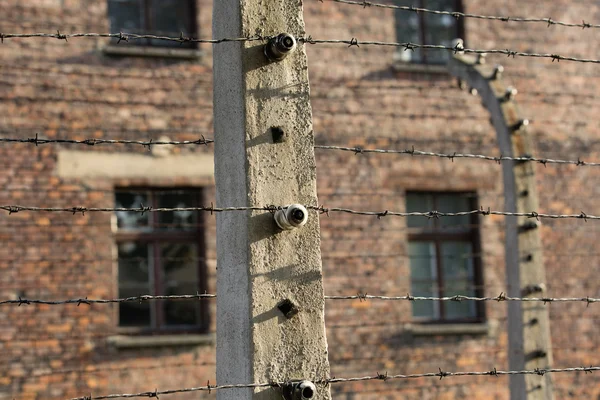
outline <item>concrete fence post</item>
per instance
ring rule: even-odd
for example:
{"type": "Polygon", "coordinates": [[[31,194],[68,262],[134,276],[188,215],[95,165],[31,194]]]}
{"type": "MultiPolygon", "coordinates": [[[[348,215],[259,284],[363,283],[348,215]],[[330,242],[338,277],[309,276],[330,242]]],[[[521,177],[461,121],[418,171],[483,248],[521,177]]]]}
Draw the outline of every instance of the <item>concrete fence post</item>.
{"type": "MultiPolygon", "coordinates": [[[[281,229],[275,221],[274,214],[267,211],[218,213],[217,220],[217,380],[218,385],[278,382],[307,379],[315,382],[330,377],[324,321],[324,304],[318,211],[298,211],[288,213],[288,222],[308,216],[307,224],[293,229],[281,229]]],[[[214,45],[214,109],[216,201],[218,207],[264,207],[268,205],[284,206],[294,204],[317,205],[315,160],[306,53],[302,43],[295,45],[290,37],[280,36],[277,42],[272,41],[265,56],[266,40],[222,43],[214,45]]],[[[213,38],[262,36],[273,37],[286,32],[294,38],[305,35],[301,0],[214,0],[213,38]]],[[[220,390],[217,396],[219,400],[282,399],[282,389],[267,388],[220,390]]],[[[330,399],[329,386],[319,383],[309,399],[330,399]]]]}
{"type": "MultiPolygon", "coordinates": [[[[520,118],[515,100],[517,89],[507,86],[502,79],[503,67],[486,65],[481,57],[475,57],[471,55],[457,54],[448,63],[450,73],[465,82],[478,93],[484,106],[490,112],[490,120],[496,131],[499,150],[504,157],[531,157],[533,145],[527,129],[528,121],[520,118]]],[[[540,223],[533,218],[506,216],[505,240],[507,297],[545,297],[545,271],[541,248],[540,223]]],[[[538,302],[508,302],[508,352],[509,370],[542,370],[552,367],[552,353],[548,307],[538,302]]],[[[503,172],[505,211],[516,213],[528,213],[538,209],[538,202],[534,166],[532,162],[503,161],[503,172]]],[[[512,400],[554,400],[551,374],[541,375],[510,375],[510,394],[512,400]]]]}

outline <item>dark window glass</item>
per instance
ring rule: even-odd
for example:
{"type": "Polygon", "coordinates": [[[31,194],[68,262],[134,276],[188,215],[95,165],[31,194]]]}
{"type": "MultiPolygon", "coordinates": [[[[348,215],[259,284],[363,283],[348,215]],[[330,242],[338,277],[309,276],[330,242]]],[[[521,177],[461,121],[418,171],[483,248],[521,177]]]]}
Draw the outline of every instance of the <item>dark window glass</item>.
{"type": "MultiPolygon", "coordinates": [[[[445,297],[458,295],[469,296],[482,296],[481,281],[482,281],[479,248],[478,215],[467,215],[452,217],[428,218],[416,216],[409,216],[407,222],[409,229],[409,243],[408,247],[411,275],[411,291],[414,296],[433,297],[445,297]]],[[[472,301],[451,302],[413,301],[413,318],[423,321],[474,322],[483,320],[483,307],[472,301]]],[[[453,213],[477,209],[476,195],[472,193],[428,193],[410,192],[406,194],[407,212],[422,212],[435,211],[453,213]]]]}
{"type": "MultiPolygon", "coordinates": [[[[196,37],[196,22],[195,0],[108,0],[108,12],[112,33],[125,33],[148,34],[159,36],[179,37],[182,33],[184,37],[196,37]]],[[[125,44],[143,46],[173,47],[196,48],[195,42],[178,42],[153,39],[142,39],[136,40],[132,39],[126,42],[121,41],[120,44],[125,44]]]]}
{"type": "MultiPolygon", "coordinates": [[[[452,16],[402,10],[396,10],[396,24],[397,40],[402,43],[409,42],[418,44],[452,46],[452,41],[457,38],[464,38],[464,32],[462,19],[457,19],[452,16]]],[[[441,64],[446,63],[450,55],[449,51],[416,49],[413,51],[400,48],[397,54],[397,60],[404,62],[431,64],[441,64]]],[[[395,0],[394,4],[402,6],[410,6],[435,10],[452,12],[457,11],[462,12],[462,6],[460,0],[395,0]]]]}
{"type": "MultiPolygon", "coordinates": [[[[203,229],[202,220],[198,212],[181,210],[169,212],[147,212],[143,214],[135,212],[116,211],[119,277],[119,297],[133,297],[143,295],[177,295],[194,294],[204,291],[203,229]]],[[[124,328],[134,329],[138,331],[196,331],[205,329],[206,309],[205,302],[194,300],[163,300],[148,302],[127,302],[119,304],[119,325],[124,328]]],[[[115,191],[116,208],[162,207],[169,208],[185,208],[201,206],[201,193],[197,190],[154,190],[123,189],[115,191]]]]}

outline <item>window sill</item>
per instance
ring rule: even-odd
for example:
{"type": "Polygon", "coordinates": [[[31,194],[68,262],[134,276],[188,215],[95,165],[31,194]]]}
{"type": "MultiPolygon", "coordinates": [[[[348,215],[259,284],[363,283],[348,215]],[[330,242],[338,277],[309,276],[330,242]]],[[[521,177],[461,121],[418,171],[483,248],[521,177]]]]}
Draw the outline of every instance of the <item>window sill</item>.
{"type": "Polygon", "coordinates": [[[394,61],[392,68],[394,72],[424,73],[433,74],[445,75],[449,75],[448,68],[444,65],[417,64],[399,61],[394,61]]]}
{"type": "Polygon", "coordinates": [[[128,46],[109,45],[103,48],[104,54],[111,56],[123,56],[146,57],[169,58],[194,60],[195,59],[199,59],[203,54],[201,50],[193,49],[184,49],[176,48],[128,46]]]}
{"type": "Polygon", "coordinates": [[[415,336],[442,336],[465,335],[475,335],[479,336],[484,335],[489,335],[491,331],[489,323],[457,323],[455,324],[408,324],[405,328],[406,332],[415,336]]]}
{"type": "Polygon", "coordinates": [[[214,334],[194,334],[190,335],[171,335],[149,336],[133,336],[121,335],[109,336],[107,339],[107,343],[119,349],[132,348],[159,347],[188,346],[212,346],[215,342],[215,338],[214,334]]]}

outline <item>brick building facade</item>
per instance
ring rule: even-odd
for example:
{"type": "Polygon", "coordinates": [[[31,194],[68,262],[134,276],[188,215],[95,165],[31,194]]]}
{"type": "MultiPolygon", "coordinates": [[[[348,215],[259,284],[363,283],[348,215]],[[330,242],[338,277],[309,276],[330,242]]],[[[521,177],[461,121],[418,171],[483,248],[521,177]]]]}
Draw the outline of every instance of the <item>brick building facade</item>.
{"type": "MultiPolygon", "coordinates": [[[[194,140],[212,137],[212,62],[210,45],[196,48],[119,45],[107,39],[10,39],[0,46],[0,136],[7,137],[155,140],[194,140]]],[[[215,304],[209,300],[186,308],[162,303],[147,308],[112,305],[0,306],[0,399],[46,399],[198,386],[215,377],[215,304]]],[[[165,221],[98,213],[23,213],[0,213],[0,299],[112,298],[135,293],[141,285],[156,293],[177,294],[201,289],[214,294],[216,273],[215,217],[172,214],[165,221]],[[124,278],[125,253],[141,267],[162,270],[158,275],[124,278]],[[169,266],[169,258],[195,265],[188,271],[169,266]],[[185,285],[192,274],[194,285],[185,285]]],[[[495,134],[480,100],[459,88],[443,67],[406,60],[391,47],[315,45],[308,48],[314,127],[318,144],[497,154],[495,134]]],[[[0,204],[54,207],[95,207],[210,204],[215,193],[211,146],[144,147],[135,145],[40,145],[0,143],[0,204]]],[[[413,309],[409,302],[327,301],[326,306],[327,333],[332,376],[343,377],[371,375],[377,372],[406,373],[507,368],[506,305],[490,303],[476,310],[413,309]],[[416,315],[437,323],[420,324],[416,315]]],[[[406,210],[411,198],[426,205],[443,195],[468,199],[468,205],[503,209],[501,167],[492,162],[385,155],[360,155],[316,149],[319,201],[324,205],[374,210],[406,210]]],[[[505,79],[517,88],[521,112],[531,120],[536,153],[549,158],[600,160],[600,130],[594,118],[600,77],[597,65],[499,56],[488,59],[505,65],[505,79]]],[[[321,219],[325,293],[331,295],[364,293],[400,296],[416,290],[411,244],[426,241],[406,218],[334,217],[321,219]]],[[[543,220],[541,229],[550,296],[599,296],[597,243],[599,230],[594,221],[543,220]]],[[[459,27],[468,47],[518,50],[593,58],[600,52],[598,30],[468,19],[459,27]]],[[[2,32],[110,32],[109,0],[0,0],[2,32]]],[[[507,377],[456,378],[357,383],[331,386],[335,399],[508,399],[507,377]]],[[[316,38],[395,40],[399,22],[393,10],[305,0],[306,33],[316,38]]],[[[597,365],[599,308],[591,304],[549,304],[555,367],[597,365]]],[[[600,212],[598,173],[594,167],[550,166],[536,168],[541,211],[552,213],[600,212]]],[[[504,218],[491,216],[465,222],[476,230],[467,253],[473,253],[468,291],[493,297],[504,291],[504,218]]],[[[503,1],[463,0],[461,7],[467,12],[490,15],[527,15],[579,22],[600,20],[600,5],[591,1],[503,1]]],[[[600,398],[600,382],[595,374],[554,375],[556,398],[600,398]]],[[[197,0],[184,28],[203,38],[211,37],[211,0],[197,0]]],[[[141,28],[159,24],[151,12],[141,28]]]]}

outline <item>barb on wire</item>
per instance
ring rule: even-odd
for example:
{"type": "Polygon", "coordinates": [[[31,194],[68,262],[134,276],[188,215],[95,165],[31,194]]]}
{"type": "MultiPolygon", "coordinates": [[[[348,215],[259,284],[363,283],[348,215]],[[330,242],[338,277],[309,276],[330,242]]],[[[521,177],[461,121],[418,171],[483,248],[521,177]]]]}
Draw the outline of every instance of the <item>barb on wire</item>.
{"type": "MultiPolygon", "coordinates": [[[[476,297],[460,295],[441,297],[431,297],[413,296],[409,294],[405,296],[387,296],[363,294],[359,293],[355,295],[327,295],[323,297],[327,300],[358,300],[362,301],[371,300],[396,301],[445,301],[449,302],[476,301],[502,302],[507,301],[552,303],[555,302],[583,302],[588,304],[600,302],[600,298],[586,297],[567,297],[563,298],[551,297],[533,298],[535,297],[512,297],[506,296],[503,292],[495,297],[476,297]]],[[[198,293],[193,295],[161,295],[157,296],[147,295],[143,295],[124,298],[106,299],[97,299],[81,298],[62,300],[45,300],[21,298],[10,300],[4,300],[0,301],[0,305],[15,305],[19,306],[24,305],[38,304],[49,305],[63,305],[74,304],[78,306],[82,304],[88,305],[95,304],[103,304],[152,301],[161,300],[189,300],[212,299],[216,298],[217,294],[198,293]]]]}
{"type": "Polygon", "coordinates": [[[164,390],[160,390],[156,389],[152,391],[141,392],[137,393],[132,393],[112,394],[96,396],[89,395],[70,399],[71,400],[103,400],[119,398],[131,398],[142,397],[159,398],[159,396],[164,395],[176,394],[203,391],[210,393],[214,390],[245,388],[254,388],[279,387],[284,384],[283,382],[279,383],[278,382],[266,383],[242,384],[216,385],[210,385],[210,381],[208,381],[206,386],[193,387],[187,388],[164,390]]]}
{"type": "Polygon", "coordinates": [[[0,301],[0,305],[15,304],[19,306],[24,305],[38,304],[49,305],[58,305],[75,304],[78,306],[82,304],[88,305],[95,304],[105,304],[118,303],[137,302],[141,303],[146,301],[167,300],[195,300],[216,298],[216,294],[198,293],[193,295],[160,295],[156,296],[150,295],[143,295],[124,298],[108,299],[94,299],[82,298],[62,300],[45,300],[21,298],[10,300],[4,300],[0,301]]]}
{"type": "Polygon", "coordinates": [[[600,298],[586,297],[574,297],[566,298],[545,297],[541,298],[527,297],[512,297],[506,296],[503,292],[495,297],[478,297],[459,295],[443,297],[431,297],[413,296],[409,294],[405,296],[384,296],[363,294],[349,295],[345,296],[339,295],[326,295],[325,300],[357,300],[364,301],[368,300],[399,301],[436,301],[459,302],[463,301],[496,302],[512,301],[517,302],[541,302],[545,304],[555,302],[582,302],[588,304],[600,302],[600,298]]]}
{"type": "Polygon", "coordinates": [[[457,52],[476,54],[502,54],[511,57],[521,57],[544,58],[550,59],[553,61],[571,61],[576,62],[600,64],[600,59],[590,59],[580,58],[549,53],[536,53],[524,52],[507,49],[472,49],[460,47],[455,47],[440,45],[429,45],[407,42],[366,41],[362,41],[357,38],[345,39],[315,39],[310,36],[303,37],[296,39],[300,42],[311,44],[344,44],[349,46],[347,47],[374,46],[397,47],[402,48],[406,51],[412,51],[416,49],[437,50],[445,50],[457,52]]]}
{"type": "Polygon", "coordinates": [[[547,27],[554,26],[574,27],[583,29],[588,28],[600,28],[600,24],[586,23],[583,19],[581,23],[571,23],[555,20],[551,18],[524,17],[504,16],[497,16],[483,15],[453,11],[449,11],[435,10],[424,8],[409,6],[403,6],[388,4],[384,4],[368,1],[344,0],[330,0],[337,3],[361,6],[362,8],[371,7],[394,9],[419,13],[420,12],[441,15],[448,15],[457,19],[462,18],[468,18],[499,21],[504,22],[542,23],[546,24],[547,27]]]}
{"type": "Polygon", "coordinates": [[[115,139],[103,139],[89,138],[81,140],[69,139],[43,139],[38,137],[38,133],[34,138],[0,138],[0,143],[25,143],[34,144],[35,146],[52,143],[57,144],[79,144],[93,146],[103,144],[130,144],[141,145],[145,147],[150,147],[156,145],[207,145],[210,143],[214,143],[214,139],[207,139],[203,136],[197,140],[191,141],[155,141],[151,139],[146,141],[115,139]]]}
{"type": "Polygon", "coordinates": [[[352,378],[332,378],[321,382],[330,383],[343,383],[365,381],[375,380],[408,379],[430,377],[436,377],[440,379],[455,376],[492,376],[515,375],[537,375],[542,376],[548,373],[558,373],[581,372],[589,373],[600,370],[600,367],[591,366],[587,367],[561,368],[554,368],[542,369],[538,368],[531,370],[511,370],[505,371],[495,368],[489,371],[479,371],[455,372],[443,371],[440,367],[438,372],[433,373],[413,374],[403,375],[405,374],[393,375],[376,373],[377,375],[352,378]]]}
{"type": "MultiPolygon", "coordinates": [[[[553,219],[581,219],[585,221],[590,220],[600,220],[600,216],[588,214],[584,212],[577,214],[548,214],[535,211],[524,213],[518,213],[485,209],[474,210],[459,212],[441,212],[437,211],[417,212],[399,212],[386,210],[382,211],[364,211],[345,208],[305,205],[307,209],[314,210],[326,215],[337,212],[355,215],[374,216],[380,219],[387,216],[436,218],[475,215],[487,216],[492,215],[534,218],[538,220],[542,218],[553,219]]],[[[68,212],[74,215],[79,213],[83,215],[87,212],[135,212],[139,213],[154,212],[166,212],[189,211],[208,212],[212,213],[238,211],[267,211],[272,213],[285,207],[270,205],[260,207],[228,207],[220,208],[212,206],[208,207],[196,207],[154,208],[141,205],[137,208],[126,208],[122,207],[112,208],[92,208],[80,206],[70,207],[35,207],[15,205],[0,205],[0,209],[12,214],[20,212],[68,212]]]]}
{"type": "Polygon", "coordinates": [[[351,147],[324,145],[314,145],[315,149],[334,150],[352,152],[356,154],[374,153],[383,154],[401,154],[415,156],[424,156],[446,158],[453,161],[456,158],[465,158],[486,160],[500,163],[503,161],[528,162],[533,162],[545,165],[548,164],[567,164],[579,166],[600,166],[600,162],[586,162],[580,159],[576,160],[568,160],[545,158],[541,158],[529,156],[514,157],[502,156],[492,156],[476,154],[462,153],[440,153],[415,150],[414,147],[411,149],[372,149],[357,147],[351,147]]]}
{"type": "Polygon", "coordinates": [[[6,211],[10,214],[27,211],[32,212],[68,212],[74,215],[80,213],[83,215],[87,212],[135,212],[139,213],[154,212],[166,212],[189,211],[209,212],[211,213],[234,211],[266,211],[273,212],[282,207],[269,206],[261,207],[228,207],[220,208],[212,206],[196,207],[155,208],[142,205],[138,208],[126,208],[122,207],[110,208],[94,208],[78,206],[72,207],[30,207],[14,205],[0,205],[0,209],[6,211]]]}
{"type": "MultiPolygon", "coordinates": [[[[368,376],[344,378],[334,378],[316,379],[312,381],[317,385],[341,384],[345,383],[369,381],[381,381],[405,379],[428,378],[437,378],[441,379],[456,376],[492,376],[494,377],[512,375],[535,375],[542,376],[548,373],[575,373],[579,372],[590,373],[600,370],[600,367],[592,366],[587,367],[555,368],[524,370],[509,370],[505,371],[494,368],[488,371],[477,371],[455,372],[443,371],[440,367],[437,372],[414,374],[403,374],[391,375],[387,373],[378,373],[368,376]]],[[[161,395],[184,393],[202,391],[208,391],[238,388],[278,388],[283,386],[286,382],[277,382],[242,384],[220,385],[211,385],[208,381],[206,386],[166,390],[157,390],[135,393],[127,393],[96,396],[86,396],[69,399],[72,400],[102,400],[120,398],[153,397],[157,398],[161,395]]]]}
{"type": "Polygon", "coordinates": [[[582,219],[586,221],[589,219],[595,220],[600,219],[600,216],[590,215],[583,212],[579,214],[551,214],[539,213],[535,211],[527,213],[515,213],[511,212],[487,210],[483,209],[460,212],[454,212],[454,213],[434,211],[422,212],[398,212],[386,210],[384,211],[364,211],[345,208],[328,208],[322,205],[317,207],[307,206],[310,209],[316,209],[322,214],[328,214],[334,212],[348,213],[354,215],[374,216],[380,219],[387,216],[408,217],[413,216],[430,218],[451,217],[471,215],[476,215],[487,216],[491,215],[512,216],[540,219],[540,218],[557,219],[582,219]]]}
{"type": "MultiPolygon", "coordinates": [[[[453,152],[455,153],[441,153],[416,150],[414,147],[410,149],[373,149],[358,147],[337,146],[329,145],[315,145],[314,149],[335,150],[350,152],[357,154],[375,153],[382,154],[401,154],[415,156],[424,156],[446,158],[453,161],[456,158],[466,158],[486,160],[499,163],[503,161],[528,162],[533,162],[545,165],[550,164],[567,164],[579,166],[600,166],[600,162],[588,162],[581,160],[568,160],[545,158],[541,158],[529,156],[516,157],[500,156],[491,156],[485,155],[453,152]]],[[[197,140],[189,141],[155,141],[151,139],[146,141],[117,139],[103,139],[89,138],[80,140],[72,139],[42,139],[37,136],[30,138],[0,138],[0,143],[21,143],[32,144],[36,146],[44,144],[76,144],[92,146],[103,144],[129,144],[140,145],[148,148],[157,145],[206,145],[214,143],[214,139],[207,139],[203,136],[197,140]]]]}
{"type": "Polygon", "coordinates": [[[117,43],[126,42],[133,40],[145,39],[149,39],[183,43],[191,42],[195,43],[214,44],[229,42],[242,42],[268,40],[270,37],[255,36],[249,37],[210,39],[202,39],[190,37],[186,37],[182,34],[178,37],[163,36],[150,34],[141,34],[118,32],[120,33],[77,33],[63,34],[58,31],[55,33],[0,33],[0,38],[3,40],[17,38],[21,39],[26,38],[52,38],[67,41],[72,38],[109,38],[118,39],[117,43]]]}
{"type": "MultiPolygon", "coordinates": [[[[411,51],[417,49],[447,50],[457,52],[481,54],[502,54],[513,58],[517,56],[522,57],[547,58],[553,61],[569,61],[587,63],[600,63],[600,59],[587,59],[548,53],[532,53],[503,49],[469,49],[461,47],[453,47],[441,45],[425,45],[416,43],[406,42],[361,41],[357,38],[345,39],[315,39],[311,36],[298,37],[296,41],[308,44],[344,44],[350,47],[358,47],[362,45],[396,47],[402,48],[406,51],[411,51]]],[[[208,39],[198,39],[181,36],[177,37],[161,36],[146,34],[116,33],[80,33],[64,34],[58,33],[0,33],[1,40],[15,38],[53,38],[65,41],[70,38],[116,38],[119,42],[140,39],[151,39],[177,42],[181,43],[188,42],[216,44],[218,43],[231,42],[264,41],[272,38],[268,36],[260,36],[236,38],[208,39]]]]}

